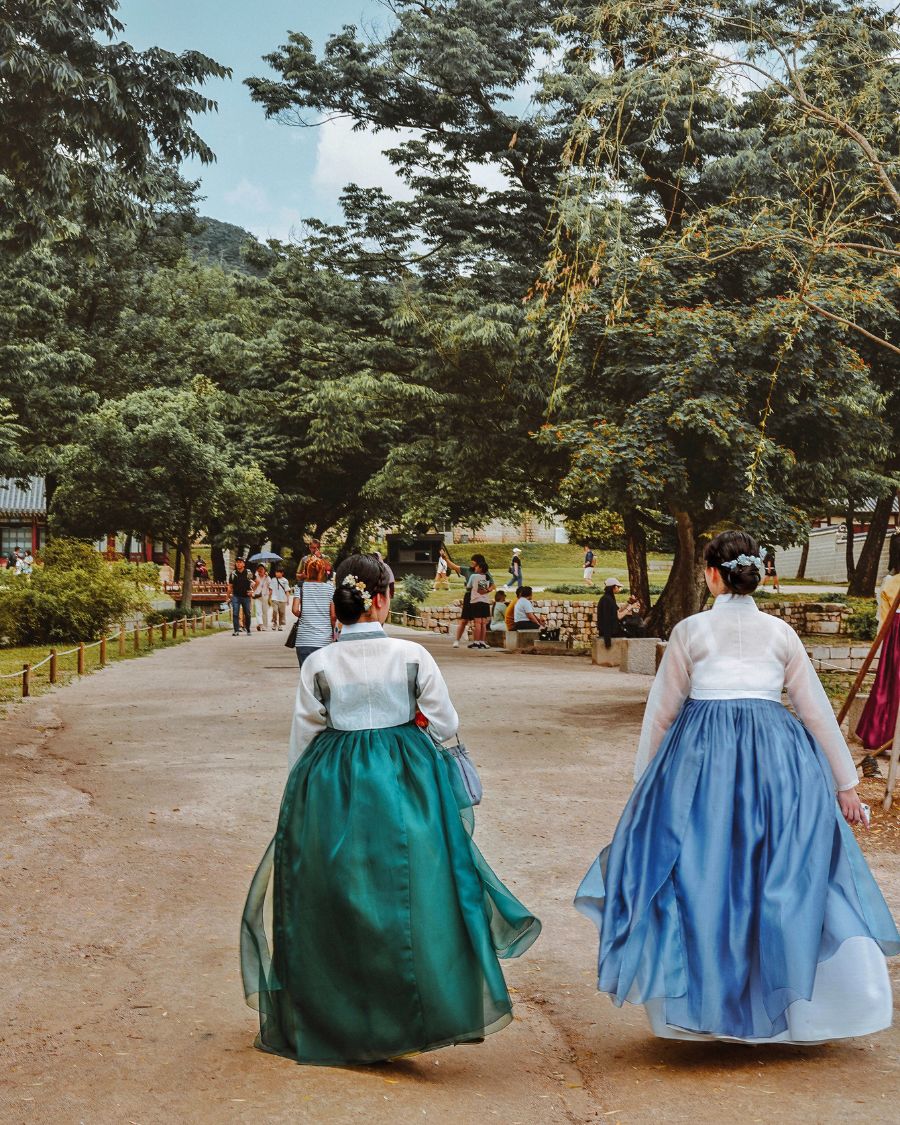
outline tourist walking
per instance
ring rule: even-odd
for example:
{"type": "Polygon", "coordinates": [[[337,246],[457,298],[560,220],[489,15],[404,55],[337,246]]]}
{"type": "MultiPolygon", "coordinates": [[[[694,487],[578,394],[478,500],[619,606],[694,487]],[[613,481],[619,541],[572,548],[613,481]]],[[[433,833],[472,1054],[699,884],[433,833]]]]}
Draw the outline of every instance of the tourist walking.
{"type": "Polygon", "coordinates": [[[776,565],[775,554],[773,548],[766,548],[764,556],[764,573],[762,583],[763,589],[771,581],[775,592],[780,592],[780,589],[776,565]]]}
{"type": "Polygon", "coordinates": [[[238,636],[241,630],[242,624],[241,614],[243,614],[243,625],[247,634],[251,633],[251,591],[254,581],[253,577],[247,569],[244,558],[237,558],[233,570],[229,576],[227,587],[227,595],[231,603],[233,620],[233,635],[238,636]]]}
{"type": "Polygon", "coordinates": [[[287,599],[290,587],[288,581],[284,575],[284,568],[281,563],[275,566],[275,574],[270,580],[270,603],[272,627],[273,631],[284,631],[286,620],[287,599]]]}
{"type": "Polygon", "coordinates": [[[270,579],[265,566],[261,562],[257,567],[256,576],[251,589],[251,594],[253,606],[253,619],[257,631],[268,631],[269,613],[270,579]]]}
{"type": "Polygon", "coordinates": [[[706,547],[706,582],[715,599],[712,610],[691,616],[675,626],[648,700],[635,767],[636,784],[611,843],[596,860],[577,891],[575,906],[595,922],[600,932],[598,987],[618,1004],[644,1003],[654,1034],[665,1038],[807,1043],[872,1033],[890,1025],[893,1000],[884,955],[900,952],[900,935],[849,826],[864,822],[865,811],[856,792],[857,774],[827,697],[797,634],[784,621],[759,611],[752,596],[764,571],[756,541],[741,531],[727,531],[706,547]],[[784,687],[800,721],[781,704],[784,687]]]}
{"type": "Polygon", "coordinates": [[[583,581],[586,586],[593,586],[594,564],[595,557],[591,546],[586,545],[583,563],[583,581]]]}
{"type": "Polygon", "coordinates": [[[337,568],[334,601],[343,628],[339,642],[310,656],[301,670],[291,740],[291,769],[281,803],[276,833],[252,881],[242,920],[241,945],[242,974],[248,1003],[259,1011],[259,1048],[305,1063],[336,1066],[377,1062],[454,1044],[477,1042],[510,1022],[512,1005],[497,958],[519,957],[537,938],[541,923],[497,880],[471,839],[474,815],[455,760],[431,739],[445,740],[456,733],[458,720],[441,673],[428,651],[414,641],[386,636],[382,626],[390,611],[387,569],[371,556],[353,555],[337,568]],[[270,937],[264,923],[269,885],[273,917],[270,937]]]}
{"type": "Polygon", "coordinates": [[[900,609],[893,611],[893,604],[900,590],[900,532],[895,532],[889,543],[889,571],[880,588],[877,602],[879,630],[890,613],[893,617],[881,647],[877,672],[856,730],[857,735],[868,752],[862,762],[865,776],[882,776],[873,754],[887,749],[892,744],[900,705],[900,609]]]}
{"type": "Polygon", "coordinates": [[[506,583],[507,588],[512,588],[519,589],[523,584],[523,571],[521,557],[521,552],[519,548],[512,549],[512,557],[508,571],[511,576],[510,580],[506,583]]]}
{"type": "Polygon", "coordinates": [[[333,641],[336,624],[335,608],[333,603],[334,587],[328,577],[331,571],[330,561],[322,556],[309,556],[300,583],[296,586],[291,611],[298,620],[295,647],[298,662],[301,668],[308,656],[333,641]]]}
{"type": "Polygon", "coordinates": [[[450,589],[447,556],[445,550],[441,548],[436,566],[436,570],[434,582],[434,590],[443,589],[450,589]]]}

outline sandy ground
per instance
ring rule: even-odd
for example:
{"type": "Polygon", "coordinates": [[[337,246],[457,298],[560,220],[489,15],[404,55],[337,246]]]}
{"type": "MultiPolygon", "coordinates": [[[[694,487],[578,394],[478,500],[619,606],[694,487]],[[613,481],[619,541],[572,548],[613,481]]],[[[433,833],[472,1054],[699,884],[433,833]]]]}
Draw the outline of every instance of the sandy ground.
{"type": "MultiPolygon", "coordinates": [[[[306,1068],[252,1049],[256,1015],[243,1005],[237,959],[238,924],[247,884],[273,828],[286,769],[286,741],[297,668],[279,633],[237,638],[221,635],[106,669],[80,683],[16,708],[2,727],[0,876],[0,1123],[105,1123],[452,1122],[766,1122],[897,1121],[900,1031],[813,1049],[672,1044],[649,1037],[641,1009],[618,1010],[594,991],[596,932],[569,905],[578,880],[610,834],[628,794],[633,751],[648,681],[574,660],[450,650],[445,637],[427,639],[441,661],[486,786],[476,837],[496,871],[545,922],[544,932],[533,950],[507,968],[517,1006],[515,1023],[480,1046],[452,1048],[391,1065],[353,1069],[306,1068]]],[[[900,908],[900,860],[875,853],[869,857],[894,909],[900,908]]]]}

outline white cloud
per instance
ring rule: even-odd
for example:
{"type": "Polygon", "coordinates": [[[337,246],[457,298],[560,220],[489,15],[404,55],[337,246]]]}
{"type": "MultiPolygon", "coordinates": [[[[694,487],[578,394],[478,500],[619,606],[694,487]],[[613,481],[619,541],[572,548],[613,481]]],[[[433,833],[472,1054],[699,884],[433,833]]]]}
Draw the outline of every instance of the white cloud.
{"type": "Polygon", "coordinates": [[[374,132],[353,130],[351,121],[345,117],[327,121],[318,127],[318,141],[315,165],[312,178],[313,186],[320,195],[335,199],[350,182],[363,187],[380,187],[393,198],[407,200],[413,198],[409,188],[398,176],[383,151],[415,135],[412,130],[374,132]]]}
{"type": "Polygon", "coordinates": [[[231,205],[256,214],[263,214],[271,210],[271,204],[266,189],[260,185],[254,183],[243,177],[235,187],[224,195],[225,202],[231,205]]]}
{"type": "MultiPolygon", "coordinates": [[[[317,193],[335,201],[348,184],[354,183],[362,187],[381,187],[392,199],[411,200],[412,193],[404,181],[400,179],[384,152],[417,135],[416,131],[408,129],[375,133],[367,130],[354,132],[350,119],[339,118],[325,123],[319,127],[318,143],[312,181],[317,193]]],[[[483,165],[470,165],[470,173],[475,184],[488,191],[501,191],[509,187],[508,182],[499,165],[492,163],[483,165]]]]}
{"type": "Polygon", "coordinates": [[[491,192],[506,191],[510,185],[508,179],[499,165],[494,163],[486,164],[470,164],[468,168],[473,182],[484,190],[491,192]]]}

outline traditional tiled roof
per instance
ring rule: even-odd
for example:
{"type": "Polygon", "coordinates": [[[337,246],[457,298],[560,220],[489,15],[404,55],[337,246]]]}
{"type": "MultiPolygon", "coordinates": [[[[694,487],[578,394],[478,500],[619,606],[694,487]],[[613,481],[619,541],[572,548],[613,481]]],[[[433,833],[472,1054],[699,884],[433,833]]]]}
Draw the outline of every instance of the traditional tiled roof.
{"type": "Polygon", "coordinates": [[[0,478],[0,518],[9,519],[15,518],[28,519],[46,516],[46,498],[44,477],[35,477],[26,478],[27,487],[22,488],[15,478],[0,478]]]}

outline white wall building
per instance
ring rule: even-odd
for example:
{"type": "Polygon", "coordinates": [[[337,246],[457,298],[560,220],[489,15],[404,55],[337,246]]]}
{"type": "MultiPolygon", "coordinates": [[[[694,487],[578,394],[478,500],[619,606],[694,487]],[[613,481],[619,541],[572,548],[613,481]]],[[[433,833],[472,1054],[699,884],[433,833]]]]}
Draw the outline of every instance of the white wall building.
{"type": "MultiPolygon", "coordinates": [[[[847,525],[816,527],[809,532],[809,550],[804,577],[810,580],[842,584],[847,582],[846,553],[847,525]]],[[[804,546],[796,545],[784,550],[776,550],[776,563],[779,576],[783,578],[796,578],[804,546]]],[[[883,547],[879,568],[879,582],[887,571],[889,545],[891,536],[890,530],[883,547]]],[[[857,532],[854,538],[854,557],[858,559],[867,535],[857,532]]]]}

